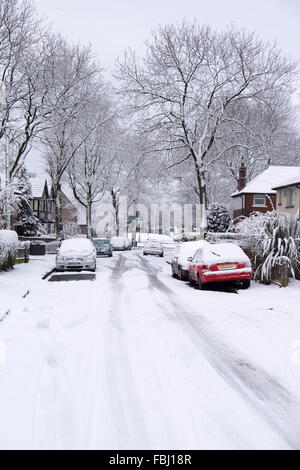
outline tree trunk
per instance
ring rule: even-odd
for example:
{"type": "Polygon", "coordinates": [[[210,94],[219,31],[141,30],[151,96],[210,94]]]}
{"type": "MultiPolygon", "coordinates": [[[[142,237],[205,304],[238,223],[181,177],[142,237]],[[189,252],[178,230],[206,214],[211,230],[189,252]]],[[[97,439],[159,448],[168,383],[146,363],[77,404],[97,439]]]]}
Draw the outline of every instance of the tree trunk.
{"type": "Polygon", "coordinates": [[[205,178],[204,174],[200,169],[197,161],[195,161],[195,167],[197,179],[198,188],[199,206],[197,210],[198,212],[198,216],[200,224],[199,230],[200,232],[200,237],[204,239],[207,228],[207,204],[206,189],[205,178]]]}
{"type": "Polygon", "coordinates": [[[59,180],[56,184],[55,192],[56,212],[55,216],[56,228],[56,232],[57,238],[63,231],[62,208],[62,194],[60,181],[59,180]]]}
{"type": "Polygon", "coordinates": [[[92,237],[92,201],[90,200],[88,200],[86,209],[86,213],[87,231],[87,235],[90,240],[92,237]]]}
{"type": "Polygon", "coordinates": [[[116,234],[118,237],[120,232],[119,221],[119,206],[117,197],[117,193],[112,190],[111,189],[112,204],[114,208],[115,212],[115,220],[116,234]]]}

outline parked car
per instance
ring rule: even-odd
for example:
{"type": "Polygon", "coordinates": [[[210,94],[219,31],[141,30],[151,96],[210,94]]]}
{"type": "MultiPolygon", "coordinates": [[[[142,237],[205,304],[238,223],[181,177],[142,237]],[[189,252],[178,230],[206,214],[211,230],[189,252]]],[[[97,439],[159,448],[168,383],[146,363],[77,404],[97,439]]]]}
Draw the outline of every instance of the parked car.
{"type": "Polygon", "coordinates": [[[161,241],[157,240],[148,240],[145,244],[144,246],[143,253],[144,256],[151,255],[156,255],[162,257],[164,256],[164,249],[161,241]]]}
{"type": "Polygon", "coordinates": [[[98,256],[107,255],[105,256],[111,257],[113,256],[111,243],[110,242],[108,239],[98,238],[97,239],[93,239],[92,241],[95,247],[97,255],[98,256]]]}
{"type": "Polygon", "coordinates": [[[112,250],[115,251],[125,251],[126,249],[126,245],[125,238],[115,236],[117,237],[112,237],[111,242],[112,250]]]}
{"type": "Polygon", "coordinates": [[[208,284],[212,282],[237,281],[241,282],[244,288],[249,288],[252,276],[252,269],[250,260],[248,257],[238,245],[230,243],[220,244],[213,244],[205,243],[202,248],[198,249],[194,257],[189,259],[190,263],[189,270],[189,279],[192,284],[196,283],[201,290],[208,284]]]}
{"type": "Polygon", "coordinates": [[[92,242],[88,239],[82,239],[78,238],[76,239],[71,239],[63,241],[56,258],[56,268],[58,271],[79,270],[86,270],[96,272],[96,259],[97,257],[96,250],[92,242]]]}
{"type": "Polygon", "coordinates": [[[55,241],[47,243],[46,248],[47,255],[48,254],[57,254],[61,245],[62,242],[57,240],[58,241],[55,241]]]}
{"type": "Polygon", "coordinates": [[[193,257],[197,250],[202,247],[205,242],[206,241],[201,240],[197,241],[185,242],[179,244],[175,249],[174,255],[172,257],[170,262],[172,271],[172,276],[184,281],[189,280],[189,266],[190,262],[187,260],[192,257],[193,257]]]}
{"type": "Polygon", "coordinates": [[[132,249],[132,242],[127,238],[125,238],[125,247],[126,251],[131,251],[132,249]]]}

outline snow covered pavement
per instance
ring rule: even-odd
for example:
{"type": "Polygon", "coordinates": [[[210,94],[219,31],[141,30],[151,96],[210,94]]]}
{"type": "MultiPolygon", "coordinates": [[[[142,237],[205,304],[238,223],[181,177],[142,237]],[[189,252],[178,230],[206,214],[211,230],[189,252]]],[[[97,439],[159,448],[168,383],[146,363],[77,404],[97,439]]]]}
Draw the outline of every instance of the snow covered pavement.
{"type": "Polygon", "coordinates": [[[253,285],[250,290],[236,293],[217,291],[200,291],[172,278],[166,259],[143,257],[139,251],[116,253],[112,259],[99,259],[96,281],[54,282],[42,281],[42,275],[53,265],[54,257],[35,259],[27,265],[17,267],[13,272],[0,274],[0,316],[4,307],[11,312],[0,324],[0,449],[12,449],[246,449],[252,448],[281,449],[300,448],[300,342],[299,281],[286,289],[253,285]]]}

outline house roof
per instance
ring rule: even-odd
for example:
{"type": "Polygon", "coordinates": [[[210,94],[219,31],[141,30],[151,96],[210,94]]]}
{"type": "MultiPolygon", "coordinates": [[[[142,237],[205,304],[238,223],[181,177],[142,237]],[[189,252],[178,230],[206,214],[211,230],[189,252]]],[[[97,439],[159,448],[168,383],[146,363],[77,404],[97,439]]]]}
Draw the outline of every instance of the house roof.
{"type": "Polygon", "coordinates": [[[231,196],[234,197],[244,194],[276,194],[276,190],[273,188],[277,188],[283,184],[289,179],[293,178],[295,173],[300,174],[300,167],[282,166],[271,166],[251,181],[240,191],[237,191],[231,196]]]}
{"type": "Polygon", "coordinates": [[[294,177],[293,178],[286,181],[278,186],[272,188],[275,190],[280,189],[286,187],[292,186],[300,184],[300,170],[299,173],[294,177]]]}
{"type": "Polygon", "coordinates": [[[43,194],[45,186],[46,181],[47,182],[48,188],[49,192],[50,191],[51,185],[49,187],[49,181],[47,181],[47,178],[37,177],[31,177],[30,180],[32,192],[32,197],[35,198],[41,198],[43,194]]]}

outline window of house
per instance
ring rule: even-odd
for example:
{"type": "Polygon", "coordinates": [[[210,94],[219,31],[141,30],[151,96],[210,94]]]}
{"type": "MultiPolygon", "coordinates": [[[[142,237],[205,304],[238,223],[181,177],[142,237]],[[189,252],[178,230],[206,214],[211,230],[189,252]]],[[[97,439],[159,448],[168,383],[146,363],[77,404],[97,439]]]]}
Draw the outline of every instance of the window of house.
{"type": "Polygon", "coordinates": [[[281,206],[282,204],[282,190],[281,188],[278,192],[278,205],[281,206]]]}
{"type": "Polygon", "coordinates": [[[44,200],[40,200],[39,209],[42,213],[43,212],[45,211],[45,202],[44,200]]]}
{"type": "Polygon", "coordinates": [[[253,200],[253,206],[266,206],[266,195],[262,194],[255,194],[253,200]]]}
{"type": "Polygon", "coordinates": [[[295,193],[294,188],[290,188],[289,190],[288,188],[287,195],[287,206],[285,207],[293,207],[294,205],[294,201],[295,193]]]}

